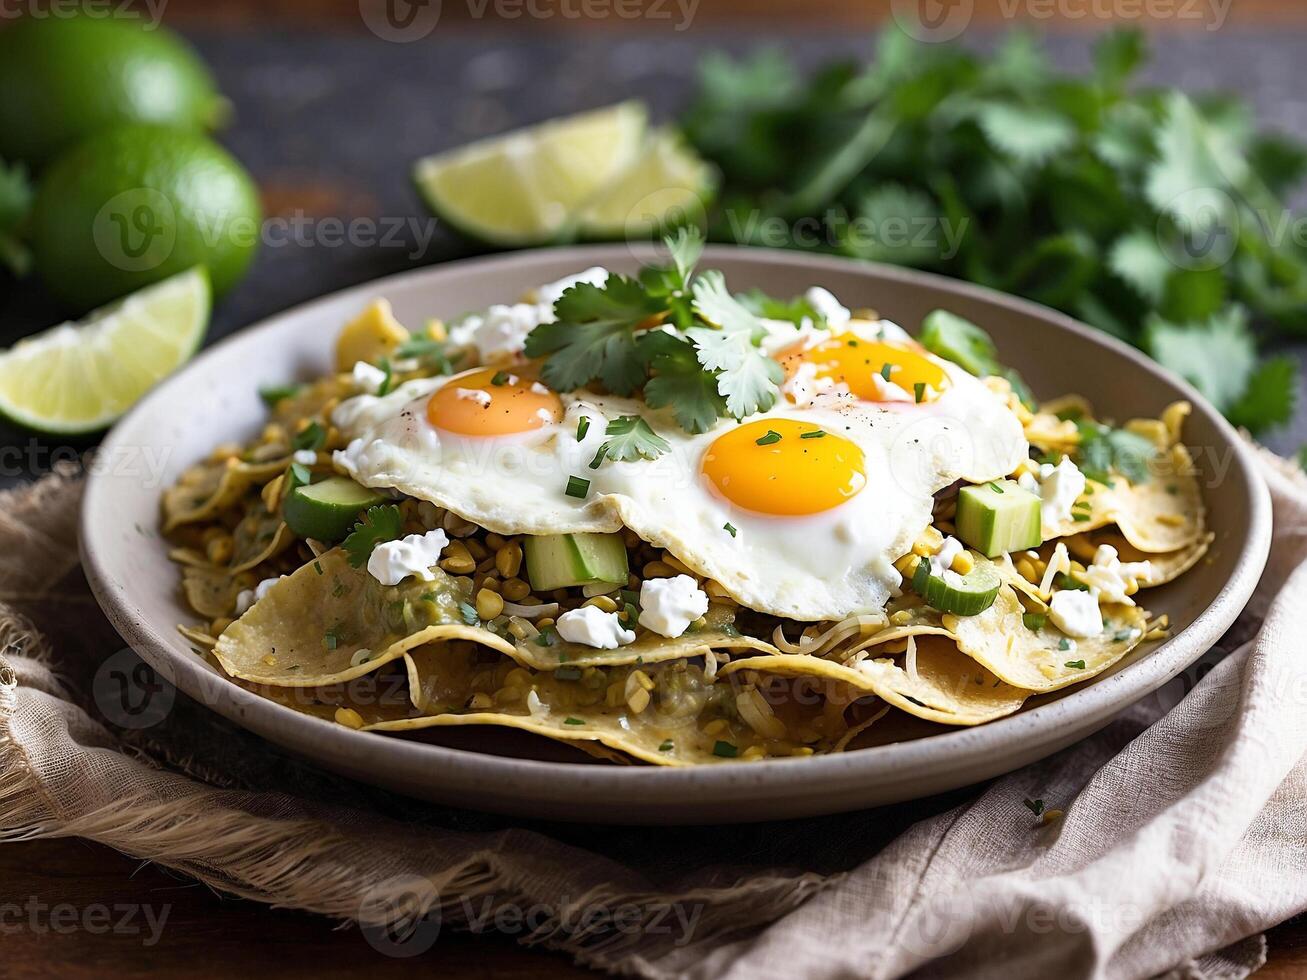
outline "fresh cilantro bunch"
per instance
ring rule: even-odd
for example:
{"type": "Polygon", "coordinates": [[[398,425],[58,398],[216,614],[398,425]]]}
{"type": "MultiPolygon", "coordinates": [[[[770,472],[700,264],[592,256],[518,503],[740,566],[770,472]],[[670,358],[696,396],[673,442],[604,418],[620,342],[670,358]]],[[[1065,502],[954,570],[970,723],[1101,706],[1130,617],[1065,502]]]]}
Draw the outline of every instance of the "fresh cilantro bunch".
{"type": "MultiPolygon", "coordinates": [[[[685,227],[664,241],[671,256],[668,266],[645,268],[637,279],[611,274],[602,287],[582,282],[566,290],[554,305],[555,321],[537,326],[527,338],[525,352],[530,357],[543,357],[542,377],[554,390],[569,391],[597,384],[618,395],[629,396],[640,390],[651,408],[670,407],[679,424],[689,433],[705,432],[722,416],[740,419],[771,407],[778,397],[782,368],[758,348],[766,330],[756,314],[728,291],[720,271],[694,272],[704,244],[699,232],[685,227]]],[[[607,445],[624,448],[641,431],[615,432],[611,425],[607,434],[616,438],[607,445]]],[[[619,458],[611,448],[604,453],[611,458],[619,458]]]]}
{"type": "Polygon", "coordinates": [[[1134,344],[1193,383],[1235,422],[1258,430],[1289,419],[1296,385],[1294,364],[1285,357],[1259,361],[1253,324],[1270,334],[1307,332],[1307,248],[1284,231],[1293,221],[1282,200],[1307,174],[1307,151],[1284,136],[1258,134],[1249,107],[1233,99],[1131,87],[1131,78],[1148,57],[1142,33],[1128,30],[1107,35],[1095,47],[1092,71],[1082,78],[1055,73],[1027,36],[1015,33],[989,58],[949,45],[916,42],[892,29],[881,34],[871,65],[832,65],[805,79],[775,52],[736,62],[717,54],[702,64],[699,95],[682,122],[688,140],[720,169],[725,179],[709,237],[761,245],[808,248],[939,271],[1051,305],[1134,344]]]}
{"type": "Polygon", "coordinates": [[[0,267],[6,267],[15,277],[21,277],[30,269],[31,254],[19,236],[32,202],[32,191],[25,168],[20,164],[8,165],[0,159],[0,267]]]}

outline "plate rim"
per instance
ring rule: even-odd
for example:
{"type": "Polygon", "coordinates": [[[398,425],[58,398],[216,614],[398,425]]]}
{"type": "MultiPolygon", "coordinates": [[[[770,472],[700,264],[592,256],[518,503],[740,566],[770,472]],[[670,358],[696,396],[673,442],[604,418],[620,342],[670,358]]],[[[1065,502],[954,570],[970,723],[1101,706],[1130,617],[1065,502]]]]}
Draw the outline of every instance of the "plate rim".
{"type": "MultiPolygon", "coordinates": [[[[1251,451],[1233,427],[1185,380],[1167,377],[1207,417],[1236,455],[1235,471],[1249,488],[1249,533],[1238,549],[1234,573],[1213,602],[1190,625],[1135,662],[1052,701],[987,724],[851,752],[807,758],[768,760],[764,766],[730,762],[698,767],[622,767],[507,757],[362,732],[289,709],[228,682],[197,658],[179,656],[174,639],[134,613],[127,587],[112,580],[95,523],[88,519],[109,484],[106,473],[89,473],[79,515],[79,553],[95,599],[124,640],[182,691],[245,728],[259,730],[250,717],[293,729],[300,725],[328,759],[313,757],[314,764],[365,772],[379,751],[393,759],[392,768],[426,770],[480,780],[527,778],[552,801],[554,813],[570,797],[578,810],[587,799],[608,796],[668,808],[659,796],[722,784],[727,794],[747,788],[751,793],[830,794],[899,774],[910,780],[925,765],[947,771],[976,769],[981,775],[948,786],[967,785],[1019,767],[1088,736],[1090,727],[1069,741],[1026,758],[1016,750],[1043,732],[1045,746],[1065,716],[1099,727],[1177,675],[1211,648],[1242,611],[1264,568],[1271,540],[1271,502],[1251,451]],[[1024,760],[1002,769],[976,765],[997,750],[1024,760]]],[[[311,316],[315,310],[353,296],[363,298],[427,279],[514,265],[567,260],[602,265],[615,259],[645,260],[658,254],[656,246],[630,243],[531,249],[436,264],[359,283],[295,305],[238,330],[203,349],[181,369],[150,391],[106,436],[99,450],[111,459],[130,422],[147,416],[218,350],[245,343],[290,319],[311,316]]],[[[1140,352],[1053,309],[996,290],[933,273],[833,256],[815,256],[755,247],[709,245],[704,257],[858,274],[968,297],[1054,324],[1154,373],[1167,372],[1140,352]]],[[[795,809],[795,814],[839,811],[825,805],[795,809]]],[[[666,810],[655,810],[650,820],[666,823],[666,810]]],[[[587,812],[571,818],[593,822],[598,814],[587,812]]],[[[515,807],[491,804],[483,808],[512,812],[515,807]]],[[[515,812],[530,812],[533,795],[515,812]]],[[[285,741],[259,731],[262,736],[286,746],[285,741]]],[[[926,794],[910,792],[895,798],[916,798],[926,794]]],[[[768,819],[740,813],[739,820],[768,819]]]]}

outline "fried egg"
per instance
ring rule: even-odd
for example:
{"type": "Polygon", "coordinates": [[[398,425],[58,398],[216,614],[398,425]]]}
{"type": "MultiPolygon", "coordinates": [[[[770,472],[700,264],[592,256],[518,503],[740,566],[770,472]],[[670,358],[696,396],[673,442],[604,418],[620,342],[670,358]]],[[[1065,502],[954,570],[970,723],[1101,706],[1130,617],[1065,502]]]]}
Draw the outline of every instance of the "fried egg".
{"type": "Polygon", "coordinates": [[[654,411],[638,400],[585,392],[555,393],[540,382],[532,365],[467,371],[451,377],[411,381],[385,397],[359,396],[340,405],[332,419],[351,440],[336,464],[366,486],[391,488],[430,501],[501,535],[631,530],[656,547],[663,548],[751,609],[807,622],[881,609],[901,584],[892,562],[907,552],[931,520],[934,493],[961,478],[978,482],[1007,476],[1028,453],[1020,424],[1000,399],[966,372],[923,351],[896,328],[856,320],[837,331],[800,329],[769,339],[788,376],[775,407],[739,422],[725,419],[704,434],[686,434],[667,411],[654,411]],[[640,415],[671,449],[653,459],[613,461],[602,454],[610,421],[640,415]]]}

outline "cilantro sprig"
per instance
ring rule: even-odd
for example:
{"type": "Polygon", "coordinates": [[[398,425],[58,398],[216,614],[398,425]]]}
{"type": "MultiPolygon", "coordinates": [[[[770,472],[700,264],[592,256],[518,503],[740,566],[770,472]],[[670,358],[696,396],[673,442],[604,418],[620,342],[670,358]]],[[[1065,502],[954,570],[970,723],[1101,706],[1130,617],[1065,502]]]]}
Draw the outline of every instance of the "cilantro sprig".
{"type": "Polygon", "coordinates": [[[621,416],[610,421],[605,429],[606,440],[600,447],[589,466],[596,469],[606,459],[617,461],[633,461],[637,459],[654,459],[671,449],[669,443],[655,432],[646,420],[639,416],[621,416]]]}
{"type": "MultiPolygon", "coordinates": [[[[1259,132],[1252,110],[1239,99],[1132,85],[1149,56],[1143,33],[1134,30],[1106,33],[1094,47],[1092,67],[1082,76],[1057,71],[1028,35],[1015,31],[991,53],[979,54],[957,45],[915,42],[900,30],[881,33],[870,64],[830,64],[807,78],[774,50],[741,60],[713,54],[702,63],[698,95],[681,122],[686,138],[721,172],[720,207],[708,218],[710,239],[821,251],[933,270],[1051,305],[1135,345],[1192,382],[1233,420],[1256,431],[1285,422],[1292,414],[1297,387],[1295,365],[1285,358],[1260,359],[1257,340],[1307,333],[1307,246],[1282,232],[1296,217],[1287,205],[1307,178],[1307,148],[1289,136],[1259,132]]],[[[782,311],[750,304],[756,314],[789,319],[782,311]]]]}
{"type": "Polygon", "coordinates": [[[396,505],[376,505],[368,509],[361,520],[355,524],[353,530],[344,540],[342,544],[350,565],[357,568],[365,565],[375,547],[384,542],[401,538],[403,523],[401,512],[396,505]]]}
{"type": "MultiPolygon", "coordinates": [[[[680,425],[691,434],[706,431],[723,415],[741,419],[775,405],[783,375],[780,365],[758,346],[767,330],[756,314],[728,291],[721,272],[694,270],[703,248],[703,235],[685,227],[665,240],[671,263],[643,269],[637,279],[611,274],[602,286],[582,282],[567,289],[554,305],[555,321],[537,326],[527,337],[525,351],[528,357],[543,358],[542,379],[556,390],[569,391],[597,384],[618,395],[629,396],[642,389],[646,402],[653,408],[669,407],[680,425]]],[[[636,428],[618,435],[643,439],[638,455],[648,457],[649,437],[658,438],[650,429],[647,434],[636,428]]],[[[637,443],[609,440],[607,458],[622,458],[610,454],[637,443]]]]}

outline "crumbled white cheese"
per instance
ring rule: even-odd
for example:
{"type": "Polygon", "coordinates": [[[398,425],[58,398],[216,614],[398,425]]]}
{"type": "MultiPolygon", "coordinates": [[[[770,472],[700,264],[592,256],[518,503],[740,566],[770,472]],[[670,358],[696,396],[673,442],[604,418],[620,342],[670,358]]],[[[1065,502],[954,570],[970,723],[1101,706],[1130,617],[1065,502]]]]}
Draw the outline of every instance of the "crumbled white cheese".
{"type": "Polygon", "coordinates": [[[1086,478],[1069,456],[1063,456],[1057,465],[1045,463],[1040,466],[1038,477],[1028,471],[1021,474],[1016,481],[1020,487],[1041,498],[1041,520],[1044,528],[1054,528],[1070,517],[1074,503],[1085,490],[1086,478]]]}
{"type": "Polygon", "coordinates": [[[954,560],[964,549],[963,544],[953,536],[946,536],[939,551],[928,558],[931,574],[942,578],[946,571],[949,571],[954,560]]]}
{"type": "Polygon", "coordinates": [[[585,645],[600,649],[614,649],[634,641],[636,637],[635,633],[622,627],[617,613],[607,613],[595,606],[582,606],[562,614],[556,621],[556,627],[560,636],[566,641],[585,645]]]}
{"type": "Polygon", "coordinates": [[[1056,626],[1069,636],[1085,638],[1096,636],[1103,631],[1103,623],[1097,597],[1091,592],[1077,589],[1064,589],[1053,595],[1049,608],[1049,615],[1056,626]]]}
{"type": "Polygon", "coordinates": [[[1124,563],[1120,561],[1117,550],[1112,545],[1099,545],[1093,560],[1082,577],[1093,593],[1105,601],[1130,605],[1135,604],[1127,591],[1131,584],[1148,578],[1151,574],[1151,562],[1124,563]]]}
{"type": "Polygon", "coordinates": [[[241,616],[258,601],[265,597],[268,592],[283,576],[277,576],[264,579],[258,583],[254,589],[243,590],[238,594],[236,602],[236,616],[241,616]]]}
{"type": "Polygon", "coordinates": [[[851,318],[851,311],[842,305],[836,297],[829,291],[822,287],[815,286],[808,289],[803,296],[812,307],[826,322],[829,327],[838,328],[847,324],[851,318]]]}
{"type": "Polygon", "coordinates": [[[664,637],[673,638],[681,636],[692,622],[707,613],[709,601],[706,593],[698,587],[694,578],[683,574],[668,578],[647,579],[642,583],[640,593],[640,624],[664,637]]]}
{"type": "Polygon", "coordinates": [[[596,266],[575,275],[541,286],[535,290],[536,302],[525,302],[508,305],[500,304],[493,305],[483,313],[466,317],[449,330],[450,343],[455,347],[476,346],[481,362],[492,361],[518,353],[524,348],[526,336],[539,324],[554,322],[553,306],[567,288],[582,282],[602,287],[608,276],[607,270],[596,266]]]}
{"type": "Polygon", "coordinates": [[[800,363],[792,377],[782,385],[782,390],[796,406],[803,407],[828,396],[849,396],[851,392],[847,384],[828,376],[819,376],[820,366],[815,363],[805,361],[800,363]]]}
{"type": "Polygon", "coordinates": [[[354,365],[352,371],[353,383],[369,395],[376,395],[384,384],[388,373],[364,361],[357,361],[354,365]]]}
{"type": "Polygon", "coordinates": [[[539,718],[548,714],[548,707],[541,701],[535,688],[533,687],[528,694],[526,702],[530,715],[535,718],[539,718]]]}
{"type": "Polygon", "coordinates": [[[536,297],[539,305],[550,307],[552,321],[552,306],[568,288],[583,283],[601,287],[606,283],[610,273],[603,267],[592,267],[579,273],[566,277],[555,282],[540,286],[536,291],[536,297]]]}
{"type": "MultiPolygon", "coordinates": [[[[1045,595],[1050,593],[1056,575],[1060,573],[1068,573],[1071,569],[1069,554],[1065,543],[1059,541],[1055,547],[1054,551],[1049,560],[1042,580],[1039,587],[1041,593],[1045,595]]],[[[1034,557],[1039,558],[1036,552],[1034,557]]]]}
{"type": "Polygon", "coordinates": [[[482,389],[471,389],[459,387],[455,391],[456,397],[463,400],[470,400],[475,402],[480,406],[484,408],[488,407],[492,404],[493,397],[489,391],[482,389]]]}
{"type": "Polygon", "coordinates": [[[448,538],[441,528],[421,534],[409,535],[400,540],[384,542],[375,546],[368,560],[367,569],[374,579],[386,586],[397,585],[407,577],[414,576],[423,581],[435,580],[430,568],[436,565],[440,555],[449,542],[448,538]]]}
{"type": "Polygon", "coordinates": [[[317,460],[317,453],[313,450],[307,449],[295,450],[291,457],[293,462],[307,466],[315,464],[317,460]]]}

